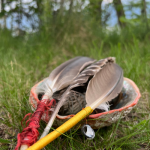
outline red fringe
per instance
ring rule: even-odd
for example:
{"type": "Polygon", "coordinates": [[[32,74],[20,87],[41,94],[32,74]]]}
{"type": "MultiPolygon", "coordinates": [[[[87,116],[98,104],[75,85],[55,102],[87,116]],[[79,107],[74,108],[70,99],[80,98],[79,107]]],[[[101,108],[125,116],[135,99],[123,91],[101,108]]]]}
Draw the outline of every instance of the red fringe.
{"type": "MultiPolygon", "coordinates": [[[[18,150],[21,145],[26,145],[30,146],[36,142],[39,135],[38,128],[40,127],[39,123],[42,116],[45,111],[46,111],[46,117],[48,117],[48,110],[52,107],[50,106],[54,106],[56,103],[57,102],[53,99],[47,104],[46,104],[43,102],[42,101],[38,103],[36,111],[34,113],[31,118],[26,121],[26,127],[24,128],[22,132],[17,135],[17,144],[15,148],[15,150],[18,150]],[[27,124],[27,123],[29,123],[28,127],[27,124]]],[[[22,125],[23,126],[22,122],[24,121],[26,117],[31,116],[31,113],[30,113],[26,115],[25,116],[23,119],[21,123],[22,125]]]]}

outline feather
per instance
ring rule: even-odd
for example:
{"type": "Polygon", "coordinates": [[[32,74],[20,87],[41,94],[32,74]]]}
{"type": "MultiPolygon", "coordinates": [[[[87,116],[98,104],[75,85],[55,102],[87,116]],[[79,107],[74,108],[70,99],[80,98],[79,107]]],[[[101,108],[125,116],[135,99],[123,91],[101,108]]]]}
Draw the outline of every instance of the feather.
{"type": "MultiPolygon", "coordinates": [[[[123,72],[121,68],[116,64],[109,62],[108,62],[106,66],[95,75],[90,81],[87,88],[86,97],[87,106],[89,106],[94,105],[98,102],[98,104],[103,104],[101,103],[107,102],[113,99],[114,98],[121,92],[123,84],[123,72]],[[95,102],[95,104],[92,103],[95,102]],[[96,101],[97,99],[97,102],[96,101]]],[[[94,106],[90,107],[92,108],[94,106]]]]}
{"type": "Polygon", "coordinates": [[[64,93],[61,98],[61,99],[55,109],[45,129],[44,130],[44,131],[40,138],[41,138],[47,135],[55,119],[57,114],[59,111],[59,110],[65,101],[67,96],[68,96],[71,90],[72,89],[79,86],[82,86],[92,77],[103,68],[105,68],[104,66],[109,62],[113,63],[115,62],[115,58],[111,57],[105,59],[103,59],[96,62],[92,64],[80,72],[80,74],[78,74],[74,80],[73,80],[71,84],[64,93]]]}
{"type": "Polygon", "coordinates": [[[103,103],[99,105],[96,109],[104,110],[105,111],[109,111],[109,109],[110,105],[107,103],[103,103]]]}
{"type": "Polygon", "coordinates": [[[103,59],[102,59],[98,61],[97,62],[92,64],[82,71],[73,81],[69,87],[69,89],[72,89],[76,87],[84,85],[84,83],[86,83],[89,79],[90,78],[92,77],[98,72],[109,62],[110,62],[114,63],[115,61],[116,60],[112,57],[107,58],[103,59]]]}
{"type": "MultiPolygon", "coordinates": [[[[45,79],[42,84],[38,87],[37,87],[36,91],[37,95],[39,93],[45,93],[46,96],[48,96],[48,98],[51,98],[54,92],[58,91],[68,86],[78,74],[82,71],[83,67],[85,67],[89,65],[94,62],[94,60],[90,58],[86,57],[76,57],[62,64],[52,71],[48,78],[45,79]]],[[[45,98],[44,96],[43,98],[45,98]]]]}
{"type": "Polygon", "coordinates": [[[83,65],[84,65],[85,62],[87,66],[88,65],[92,63],[93,61],[93,59],[86,57],[77,57],[75,58],[68,61],[69,62],[64,63],[57,68],[52,72],[48,78],[49,80],[50,86],[51,84],[51,89],[54,91],[56,91],[56,89],[60,90],[68,86],[73,80],[76,75],[80,73],[81,70],[83,65]]]}

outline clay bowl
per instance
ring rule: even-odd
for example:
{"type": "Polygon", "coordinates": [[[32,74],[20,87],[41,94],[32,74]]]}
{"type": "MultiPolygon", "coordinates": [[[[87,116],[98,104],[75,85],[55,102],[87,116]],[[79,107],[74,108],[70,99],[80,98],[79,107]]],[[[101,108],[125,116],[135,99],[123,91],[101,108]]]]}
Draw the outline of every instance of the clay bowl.
{"type": "MultiPolygon", "coordinates": [[[[76,127],[79,127],[84,124],[89,124],[93,129],[97,129],[105,126],[109,126],[121,118],[123,118],[137,105],[138,101],[141,96],[140,92],[138,88],[135,83],[131,80],[127,78],[124,78],[123,87],[122,91],[124,96],[114,109],[107,112],[105,112],[94,114],[89,115],[88,117],[77,124],[76,127]]],[[[37,86],[41,86],[39,85],[42,84],[43,80],[32,87],[30,94],[30,96],[29,101],[31,105],[33,110],[35,110],[39,101],[38,96],[35,89],[36,89],[37,86]]],[[[73,114],[71,115],[63,116],[57,115],[57,116],[54,122],[53,127],[57,127],[59,126],[75,115],[73,114]]],[[[49,110],[48,118],[47,116],[46,118],[46,113],[43,114],[42,118],[45,122],[49,122],[48,121],[51,116],[52,110],[49,110]]]]}

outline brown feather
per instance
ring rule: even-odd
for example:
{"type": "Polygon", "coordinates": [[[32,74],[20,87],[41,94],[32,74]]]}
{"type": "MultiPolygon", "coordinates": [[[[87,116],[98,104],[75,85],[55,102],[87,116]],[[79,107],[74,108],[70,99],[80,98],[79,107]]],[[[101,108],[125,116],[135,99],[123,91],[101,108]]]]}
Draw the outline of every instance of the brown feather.
{"type": "Polygon", "coordinates": [[[108,63],[107,63],[105,67],[96,74],[90,81],[87,88],[86,97],[87,106],[91,105],[93,102],[99,99],[101,101],[100,103],[106,102],[112,100],[114,98],[121,92],[123,84],[123,72],[121,68],[116,64],[110,62],[108,63]]]}
{"type": "Polygon", "coordinates": [[[98,61],[97,62],[92,64],[82,71],[73,81],[69,87],[69,89],[72,89],[78,86],[81,86],[88,81],[88,79],[92,77],[104,67],[108,62],[112,62],[112,63],[114,62],[114,58],[110,57],[108,58],[102,59],[98,61]]]}
{"type": "Polygon", "coordinates": [[[80,71],[82,67],[84,64],[85,63],[87,64],[88,61],[88,65],[92,63],[93,61],[93,59],[86,57],[77,57],[75,58],[70,60],[62,64],[58,67],[52,71],[52,72],[48,78],[49,82],[50,80],[51,85],[51,89],[55,91],[55,89],[60,90],[66,87],[70,84],[80,71]]]}

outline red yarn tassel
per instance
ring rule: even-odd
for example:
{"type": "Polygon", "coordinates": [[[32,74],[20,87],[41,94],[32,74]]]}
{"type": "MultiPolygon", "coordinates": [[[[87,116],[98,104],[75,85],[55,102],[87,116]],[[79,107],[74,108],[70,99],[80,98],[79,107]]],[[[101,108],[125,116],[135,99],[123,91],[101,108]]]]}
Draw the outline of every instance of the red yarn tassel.
{"type": "MultiPolygon", "coordinates": [[[[24,128],[22,132],[17,135],[17,144],[15,148],[15,150],[19,150],[17,149],[22,145],[26,145],[30,146],[34,144],[36,142],[39,135],[38,128],[40,127],[39,123],[42,116],[45,111],[46,111],[46,116],[48,116],[48,110],[52,107],[50,106],[54,106],[56,103],[57,102],[53,99],[47,104],[45,104],[45,103],[41,101],[37,106],[37,109],[36,110],[30,119],[26,121],[26,126],[28,127],[24,128]],[[27,126],[27,124],[29,121],[29,125],[27,126]]],[[[26,115],[25,115],[24,119],[21,121],[24,121],[26,117],[31,115],[31,113],[30,113],[26,115]]],[[[21,123],[22,125],[22,122],[21,123]]]]}

